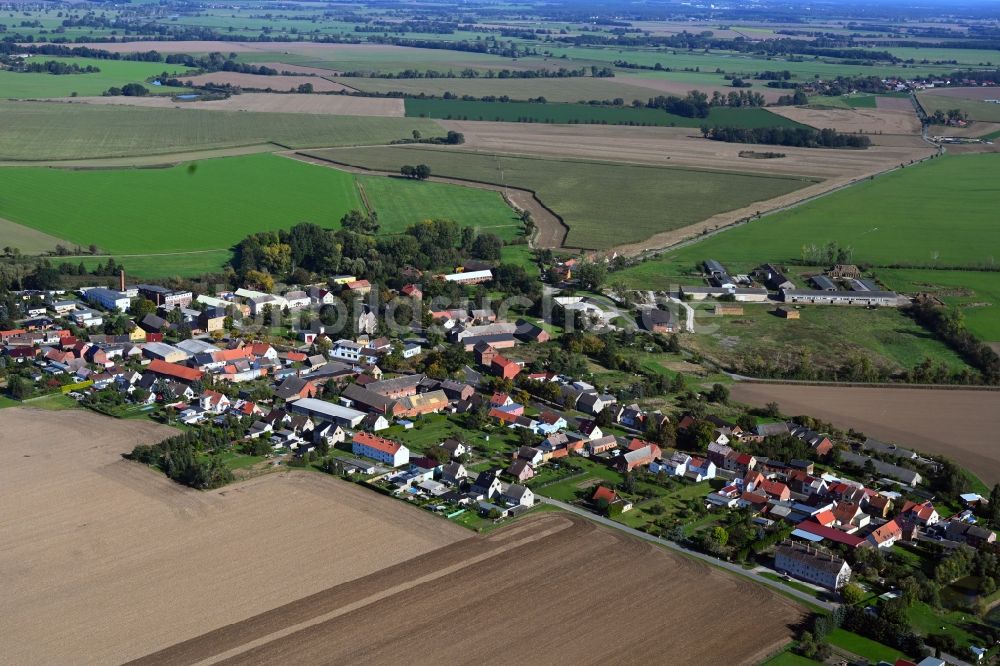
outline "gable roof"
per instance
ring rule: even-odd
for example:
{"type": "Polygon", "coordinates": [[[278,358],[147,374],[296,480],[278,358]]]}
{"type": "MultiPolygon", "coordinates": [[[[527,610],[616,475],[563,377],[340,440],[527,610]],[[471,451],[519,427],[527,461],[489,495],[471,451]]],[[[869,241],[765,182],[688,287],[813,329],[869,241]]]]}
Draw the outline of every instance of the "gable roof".
{"type": "Polygon", "coordinates": [[[203,375],[202,371],[157,359],[150,362],[148,369],[149,371],[155,374],[170,377],[189,382],[199,380],[203,375]]]}
{"type": "Polygon", "coordinates": [[[368,446],[377,450],[393,455],[401,449],[402,445],[398,443],[367,432],[357,432],[351,442],[368,446]]]}

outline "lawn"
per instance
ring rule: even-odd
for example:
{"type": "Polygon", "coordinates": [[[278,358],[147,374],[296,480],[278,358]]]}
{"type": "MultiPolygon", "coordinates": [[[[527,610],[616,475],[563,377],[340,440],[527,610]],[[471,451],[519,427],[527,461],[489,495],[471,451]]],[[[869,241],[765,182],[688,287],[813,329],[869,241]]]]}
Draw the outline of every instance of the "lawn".
{"type": "Polygon", "coordinates": [[[782,576],[768,572],[763,572],[759,574],[765,578],[781,583],[784,585],[800,591],[818,598],[824,597],[824,593],[820,591],[794,580],[787,580],[782,576]]]}
{"type": "Polygon", "coordinates": [[[785,320],[774,315],[770,305],[744,304],[744,315],[720,317],[700,316],[697,320],[700,331],[685,339],[685,345],[735,371],[755,376],[761,373],[769,374],[764,368],[790,368],[800,363],[814,370],[834,372],[848,359],[859,354],[867,358],[875,367],[894,372],[913,367],[926,358],[945,363],[953,372],[967,366],[951,349],[894,308],[869,309],[837,306],[803,306],[800,320],[785,320]]]}
{"type": "MultiPolygon", "coordinates": [[[[824,246],[832,240],[853,250],[852,262],[887,266],[905,264],[924,266],[993,266],[1000,257],[1000,225],[996,225],[996,174],[1000,166],[1000,156],[994,153],[943,157],[885,175],[785,211],[728,230],[658,258],[655,263],[665,276],[687,271],[691,265],[710,257],[725,262],[763,263],[801,260],[805,246],[824,246]]],[[[643,270],[656,270],[652,265],[643,270]]]]}
{"type": "Polygon", "coordinates": [[[696,128],[702,126],[777,127],[797,127],[798,123],[760,108],[713,107],[707,118],[692,118],[667,113],[659,109],[560,103],[494,102],[434,99],[418,99],[410,98],[405,101],[406,115],[412,117],[447,119],[568,124],[643,125],[696,128]]]}
{"type": "Polygon", "coordinates": [[[338,116],[145,108],[40,102],[21,102],[1,101],[0,108],[4,131],[0,133],[0,160],[28,161],[88,159],[93,158],[154,155],[275,143],[292,148],[383,144],[410,136],[417,129],[426,137],[440,136],[444,131],[433,121],[422,119],[338,116]]]}
{"type": "MultiPolygon", "coordinates": [[[[251,232],[282,229],[304,221],[335,229],[343,213],[363,206],[354,175],[269,154],[207,160],[161,169],[65,170],[32,167],[3,169],[6,192],[0,200],[0,217],[86,248],[92,242],[124,264],[129,272],[146,277],[189,276],[218,270],[230,258],[229,248],[251,232]],[[73,215],[66,215],[65,198],[73,200],[73,215]],[[46,193],[59,191],[61,197],[50,197],[46,193]]],[[[406,226],[427,218],[444,217],[493,232],[508,240],[516,237],[522,227],[498,193],[454,185],[425,183],[374,176],[360,177],[370,202],[380,215],[383,233],[401,233],[406,226]]],[[[70,258],[89,267],[107,261],[106,257],[70,258]]]]}
{"type": "Polygon", "coordinates": [[[3,395],[0,395],[0,409],[18,406],[22,403],[18,401],[3,395]]]}
{"type": "Polygon", "coordinates": [[[154,94],[167,94],[179,92],[180,88],[159,88],[146,82],[148,78],[157,76],[164,72],[171,74],[183,74],[194,70],[160,62],[149,62],[66,57],[34,56],[27,61],[41,63],[52,61],[77,64],[81,67],[94,66],[100,69],[98,73],[55,75],[47,73],[17,73],[0,69],[0,94],[4,98],[25,98],[68,97],[75,93],[81,96],[99,96],[112,86],[120,87],[129,83],[142,83],[154,94]]]}
{"type": "Polygon", "coordinates": [[[659,232],[683,227],[718,213],[782,195],[813,183],[805,178],[764,176],[685,169],[615,164],[587,161],[503,156],[494,154],[408,147],[377,147],[352,150],[331,149],[311,152],[320,157],[371,168],[396,171],[402,164],[426,163],[435,174],[521,187],[535,191],[543,203],[562,216],[570,228],[566,245],[577,248],[600,249],[624,243],[641,241],[659,232]],[[614,233],[609,233],[609,225],[614,225],[614,233]]]}
{"type": "Polygon", "coordinates": [[[898,659],[907,657],[900,652],[892,648],[859,635],[840,629],[836,629],[825,638],[830,644],[872,661],[884,661],[893,663],[898,659]]]}
{"type": "Polygon", "coordinates": [[[925,636],[932,634],[947,634],[953,636],[959,645],[965,647],[973,646],[988,647],[988,643],[985,638],[976,637],[976,633],[983,625],[974,614],[960,611],[938,611],[922,602],[914,602],[907,611],[907,617],[913,630],[925,636]]]}
{"type": "Polygon", "coordinates": [[[1000,272],[931,270],[927,269],[879,269],[878,277],[892,288],[908,294],[923,292],[933,294],[949,306],[955,306],[961,309],[967,328],[985,341],[1000,341],[1000,272]]]}

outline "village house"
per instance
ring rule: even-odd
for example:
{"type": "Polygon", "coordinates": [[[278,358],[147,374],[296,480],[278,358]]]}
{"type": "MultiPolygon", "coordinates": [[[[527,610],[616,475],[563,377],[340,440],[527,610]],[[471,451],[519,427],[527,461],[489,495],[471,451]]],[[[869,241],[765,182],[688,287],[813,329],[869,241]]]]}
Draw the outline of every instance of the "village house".
{"type": "Polygon", "coordinates": [[[352,439],[352,454],[374,459],[394,467],[398,467],[409,462],[409,449],[402,444],[365,432],[357,432],[352,439]]]}
{"type": "Polygon", "coordinates": [[[648,466],[662,455],[661,449],[656,444],[648,444],[634,450],[629,451],[618,457],[615,461],[616,468],[621,472],[628,472],[642,466],[648,466]]]}

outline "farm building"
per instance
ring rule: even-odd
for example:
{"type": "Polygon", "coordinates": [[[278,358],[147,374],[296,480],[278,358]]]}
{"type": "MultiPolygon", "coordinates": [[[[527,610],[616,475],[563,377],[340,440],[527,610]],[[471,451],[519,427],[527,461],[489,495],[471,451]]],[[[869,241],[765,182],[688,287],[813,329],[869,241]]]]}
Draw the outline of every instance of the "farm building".
{"type": "Polygon", "coordinates": [[[898,305],[899,297],[895,292],[883,291],[828,291],[816,290],[784,289],[781,294],[785,303],[797,303],[831,305],[864,306],[878,306],[893,307],[898,305]]]}
{"type": "Polygon", "coordinates": [[[828,277],[823,275],[816,275],[809,278],[809,280],[817,290],[834,292],[838,291],[838,288],[834,281],[828,277]]]}
{"type": "Polygon", "coordinates": [[[800,319],[800,312],[797,310],[780,306],[775,310],[775,311],[778,316],[782,318],[789,319],[800,319]]]}
{"type": "Polygon", "coordinates": [[[790,281],[780,269],[771,264],[765,264],[754,270],[754,275],[763,282],[770,289],[777,291],[788,289],[794,289],[795,285],[790,281]]]}
{"type": "Polygon", "coordinates": [[[672,312],[656,308],[641,311],[641,318],[643,326],[648,330],[655,333],[672,333],[676,331],[676,321],[672,312]]]}
{"type": "Polygon", "coordinates": [[[314,398],[307,397],[295,400],[288,408],[291,412],[308,416],[317,421],[333,423],[351,428],[355,427],[365,418],[366,414],[360,411],[314,398]]]}
{"type": "Polygon", "coordinates": [[[855,265],[843,265],[839,264],[827,271],[827,275],[831,278],[838,279],[859,279],[861,276],[861,270],[855,265]]]}
{"type": "Polygon", "coordinates": [[[692,286],[684,286],[680,288],[682,296],[691,300],[704,300],[708,298],[720,298],[731,295],[736,302],[765,302],[768,298],[768,292],[765,288],[739,287],[726,288],[720,287],[692,286]]]}
{"type": "Polygon", "coordinates": [[[464,285],[470,285],[484,283],[492,280],[493,276],[491,270],[478,270],[444,275],[441,278],[446,281],[464,285]]]}

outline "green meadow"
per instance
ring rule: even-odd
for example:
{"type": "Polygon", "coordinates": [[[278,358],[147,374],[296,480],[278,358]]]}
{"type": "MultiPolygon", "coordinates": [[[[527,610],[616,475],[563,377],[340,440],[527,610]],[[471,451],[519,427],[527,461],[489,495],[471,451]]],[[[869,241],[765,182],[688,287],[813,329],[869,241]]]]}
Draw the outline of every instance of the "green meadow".
{"type": "MultiPolygon", "coordinates": [[[[0,218],[14,222],[27,238],[33,230],[84,248],[95,243],[101,251],[125,263],[128,270],[146,277],[193,275],[217,270],[228,260],[232,246],[251,232],[282,229],[306,221],[334,229],[347,211],[364,207],[360,186],[381,220],[383,233],[401,233],[407,226],[428,218],[447,218],[512,240],[520,234],[520,223],[498,193],[451,185],[372,176],[357,176],[335,169],[312,165],[270,154],[198,161],[169,168],[78,170],[39,168],[7,168],[0,171],[5,187],[0,200],[0,218]],[[66,201],[72,201],[71,211],[67,213],[66,201]]],[[[106,262],[106,257],[83,258],[86,266],[106,262]]]]}
{"type": "Polygon", "coordinates": [[[148,62],[86,58],[35,56],[28,61],[41,63],[52,61],[77,64],[81,67],[94,66],[101,70],[96,73],[55,75],[47,73],[17,73],[7,70],[0,70],[0,95],[4,98],[25,98],[68,97],[75,93],[80,96],[98,96],[113,86],[120,87],[129,83],[139,83],[144,85],[154,94],[169,94],[179,92],[180,88],[159,88],[146,82],[148,78],[157,76],[164,72],[181,74],[194,70],[158,62],[148,62]]]}
{"type": "Polygon", "coordinates": [[[797,127],[798,123],[761,108],[745,108],[713,107],[707,118],[694,118],[671,114],[659,109],[560,103],[494,102],[410,98],[405,101],[406,115],[412,117],[464,120],[569,124],[643,125],[687,127],[715,126],[764,127],[797,127]]]}
{"type": "Polygon", "coordinates": [[[679,228],[710,217],[715,214],[788,193],[812,183],[809,179],[583,161],[534,158],[411,147],[376,147],[356,149],[335,149],[312,151],[317,156],[369,168],[396,171],[402,164],[426,163],[434,174],[507,185],[535,191],[542,202],[563,218],[570,228],[567,245],[574,248],[601,249],[646,239],[659,232],[679,228]]]}
{"type": "Polygon", "coordinates": [[[967,328],[984,340],[1000,342],[1000,272],[932,270],[926,269],[878,269],[877,277],[893,289],[909,294],[918,293],[932,294],[948,305],[961,309],[967,328]]]}
{"type": "MultiPolygon", "coordinates": [[[[997,175],[1000,168],[1000,154],[978,154],[938,158],[882,176],[785,211],[722,232],[669,253],[634,270],[637,277],[661,271],[664,276],[679,275],[696,262],[711,257],[726,263],[751,264],[801,260],[804,248],[835,242],[853,249],[853,262],[885,266],[904,264],[922,266],[991,266],[1000,259],[1000,225],[996,225],[997,175]]],[[[628,279],[629,270],[615,275],[628,279]]]]}

